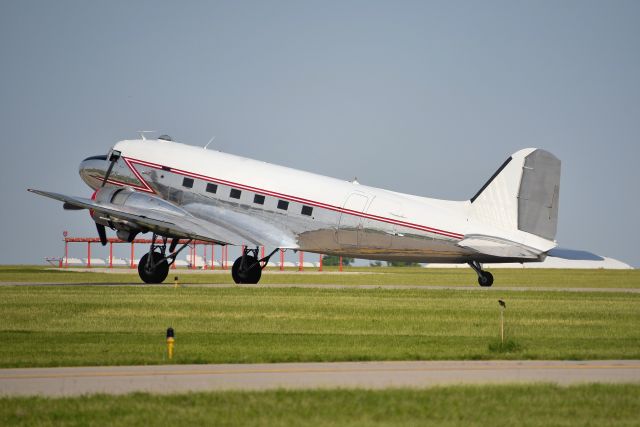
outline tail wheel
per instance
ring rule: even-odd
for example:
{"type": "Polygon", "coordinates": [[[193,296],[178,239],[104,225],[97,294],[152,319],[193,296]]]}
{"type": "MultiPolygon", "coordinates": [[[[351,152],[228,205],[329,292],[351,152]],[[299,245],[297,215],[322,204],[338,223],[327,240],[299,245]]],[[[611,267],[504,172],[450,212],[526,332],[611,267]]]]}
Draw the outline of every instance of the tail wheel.
{"type": "Polygon", "coordinates": [[[484,287],[488,287],[492,286],[493,282],[493,276],[490,272],[486,271],[482,271],[482,274],[478,276],[478,282],[480,286],[484,287]]]}
{"type": "Polygon", "coordinates": [[[169,266],[167,261],[160,253],[152,252],[151,268],[147,268],[147,261],[150,253],[145,254],[141,259],[138,265],[138,270],[140,278],[146,283],[151,284],[158,284],[163,282],[169,274],[169,266]]]}
{"type": "Polygon", "coordinates": [[[244,266],[242,256],[236,259],[232,267],[232,278],[236,284],[257,284],[261,277],[262,268],[255,257],[248,255],[244,257],[244,266]],[[241,264],[243,268],[241,270],[241,264]]]}

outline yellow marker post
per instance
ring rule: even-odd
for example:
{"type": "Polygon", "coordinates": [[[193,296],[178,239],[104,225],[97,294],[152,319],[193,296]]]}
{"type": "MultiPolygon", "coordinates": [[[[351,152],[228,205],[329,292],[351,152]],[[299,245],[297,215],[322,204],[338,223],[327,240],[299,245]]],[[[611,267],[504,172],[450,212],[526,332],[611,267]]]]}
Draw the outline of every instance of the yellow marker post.
{"type": "Polygon", "coordinates": [[[178,288],[179,286],[179,281],[178,276],[175,276],[174,279],[174,288],[178,288]]]}
{"type": "Polygon", "coordinates": [[[174,331],[172,327],[168,327],[166,334],[167,347],[168,359],[171,360],[173,356],[174,350],[175,340],[174,335],[174,331]]]}

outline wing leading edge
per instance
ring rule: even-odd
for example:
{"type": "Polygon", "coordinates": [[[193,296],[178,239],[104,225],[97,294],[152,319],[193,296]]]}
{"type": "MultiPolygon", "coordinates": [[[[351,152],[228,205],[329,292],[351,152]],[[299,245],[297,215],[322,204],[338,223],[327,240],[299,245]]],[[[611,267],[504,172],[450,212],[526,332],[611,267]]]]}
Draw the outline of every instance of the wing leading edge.
{"type": "Polygon", "coordinates": [[[150,231],[160,235],[209,241],[219,244],[241,245],[249,242],[241,236],[223,227],[196,217],[186,211],[171,211],[116,205],[111,203],[99,202],[85,198],[72,196],[32,189],[27,191],[63,202],[69,207],[74,207],[80,209],[89,209],[94,211],[94,215],[99,214],[107,221],[117,224],[133,225],[143,230],[150,231]]]}

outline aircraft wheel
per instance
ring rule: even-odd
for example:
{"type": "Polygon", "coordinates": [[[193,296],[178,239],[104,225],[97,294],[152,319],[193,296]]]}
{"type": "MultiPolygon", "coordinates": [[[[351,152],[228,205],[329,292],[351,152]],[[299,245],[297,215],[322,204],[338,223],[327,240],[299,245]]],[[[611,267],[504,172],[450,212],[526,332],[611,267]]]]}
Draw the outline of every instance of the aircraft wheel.
{"type": "Polygon", "coordinates": [[[490,272],[486,271],[483,271],[481,276],[478,277],[478,282],[480,286],[484,287],[488,287],[492,286],[493,282],[493,276],[490,272]]]}
{"type": "Polygon", "coordinates": [[[157,263],[163,258],[161,254],[153,252],[152,264],[156,266],[150,270],[147,269],[147,261],[150,253],[145,254],[140,260],[138,267],[139,276],[145,283],[152,284],[158,284],[163,282],[169,274],[169,266],[166,259],[162,260],[158,265],[157,263]]]}
{"type": "Polygon", "coordinates": [[[232,278],[236,284],[257,284],[261,277],[261,272],[262,270],[260,266],[257,262],[257,259],[251,256],[247,255],[245,258],[245,266],[254,266],[249,269],[240,270],[240,266],[242,262],[242,257],[237,258],[234,263],[232,267],[232,278]]]}

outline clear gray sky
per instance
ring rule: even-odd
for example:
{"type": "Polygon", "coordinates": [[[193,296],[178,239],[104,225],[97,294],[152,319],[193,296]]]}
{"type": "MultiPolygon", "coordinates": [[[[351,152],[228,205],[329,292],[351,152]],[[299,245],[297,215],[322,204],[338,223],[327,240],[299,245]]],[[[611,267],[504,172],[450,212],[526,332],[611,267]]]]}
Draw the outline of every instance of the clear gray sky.
{"type": "Polygon", "coordinates": [[[63,212],[60,204],[25,192],[30,187],[81,195],[91,194],[77,174],[78,163],[86,156],[105,153],[116,140],[135,137],[138,129],[154,129],[189,144],[204,145],[214,134],[220,150],[346,179],[357,176],[361,183],[426,196],[460,200],[469,198],[511,153],[525,147],[544,147],[563,161],[558,240],[561,246],[588,250],[640,266],[638,219],[640,207],[640,1],[441,1],[321,1],[137,2],[1,1],[0,6],[0,128],[3,152],[0,158],[2,263],[36,263],[62,253],[61,234],[66,228],[74,235],[95,235],[95,229],[86,212],[63,212]]]}

